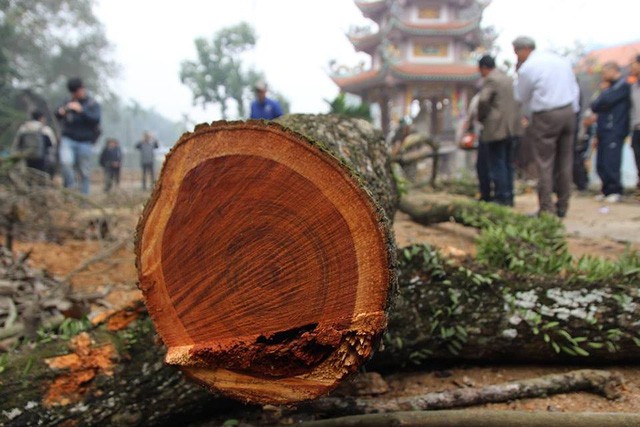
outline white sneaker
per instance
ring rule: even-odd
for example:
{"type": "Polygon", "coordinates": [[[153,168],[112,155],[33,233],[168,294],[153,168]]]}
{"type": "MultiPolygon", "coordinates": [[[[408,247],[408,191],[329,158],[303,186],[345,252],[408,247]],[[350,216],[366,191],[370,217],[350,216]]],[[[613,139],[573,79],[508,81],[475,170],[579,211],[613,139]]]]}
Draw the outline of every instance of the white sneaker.
{"type": "Polygon", "coordinates": [[[610,194],[604,198],[604,201],[608,203],[617,203],[621,202],[622,198],[623,197],[619,194],[613,193],[614,194],[610,194]]]}

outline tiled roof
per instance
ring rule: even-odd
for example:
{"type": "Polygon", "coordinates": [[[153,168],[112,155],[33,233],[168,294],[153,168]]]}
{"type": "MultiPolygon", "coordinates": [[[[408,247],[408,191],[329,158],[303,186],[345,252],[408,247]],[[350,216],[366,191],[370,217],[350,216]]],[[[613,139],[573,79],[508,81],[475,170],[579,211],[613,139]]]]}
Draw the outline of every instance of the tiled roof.
{"type": "Polygon", "coordinates": [[[349,39],[355,48],[360,51],[372,51],[377,45],[381,43],[382,38],[380,33],[378,32],[376,33],[369,34],[362,36],[352,35],[348,35],[349,39]]]}
{"type": "Polygon", "coordinates": [[[612,61],[616,62],[621,66],[627,66],[631,59],[640,54],[640,42],[630,43],[591,51],[578,62],[577,68],[585,71],[593,65],[597,64],[601,65],[607,62],[612,61]]]}
{"type": "Polygon", "coordinates": [[[476,66],[464,64],[427,64],[402,63],[378,70],[370,70],[351,76],[333,76],[332,79],[342,90],[356,92],[378,86],[387,80],[390,83],[401,81],[413,82],[430,81],[438,81],[447,82],[466,81],[470,82],[479,78],[479,74],[476,66]]]}
{"type": "MultiPolygon", "coordinates": [[[[401,21],[395,18],[390,21],[389,30],[396,30],[410,36],[458,36],[467,34],[479,28],[479,20],[462,21],[458,21],[442,23],[410,23],[401,21]]],[[[380,32],[364,35],[348,35],[349,39],[357,50],[364,51],[370,51],[376,47],[381,41],[382,37],[380,32]]]]}
{"type": "Polygon", "coordinates": [[[349,76],[331,76],[332,80],[342,89],[348,91],[356,91],[376,86],[383,82],[386,74],[387,74],[385,69],[379,70],[370,70],[349,76]]]}

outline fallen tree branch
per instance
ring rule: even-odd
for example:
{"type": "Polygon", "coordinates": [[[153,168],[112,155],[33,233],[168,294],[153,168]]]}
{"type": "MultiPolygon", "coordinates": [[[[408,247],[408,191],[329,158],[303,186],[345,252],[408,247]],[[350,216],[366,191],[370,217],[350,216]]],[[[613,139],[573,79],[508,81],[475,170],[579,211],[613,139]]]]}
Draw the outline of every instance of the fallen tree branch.
{"type": "Polygon", "coordinates": [[[612,400],[619,396],[619,389],[623,382],[622,375],[607,371],[586,369],[573,371],[561,374],[553,374],[531,379],[509,382],[481,387],[466,388],[391,399],[385,398],[323,398],[309,404],[309,409],[317,413],[336,415],[397,412],[402,411],[417,411],[465,407],[489,403],[498,403],[527,398],[533,398],[571,392],[586,391],[598,394],[612,400]]]}
{"type": "Polygon", "coordinates": [[[469,410],[465,411],[455,410],[445,410],[447,411],[411,412],[400,412],[389,414],[371,414],[345,417],[302,423],[303,427],[347,427],[351,426],[388,427],[401,425],[419,427],[455,427],[459,426],[472,427],[494,427],[512,426],[545,427],[553,426],[574,427],[634,427],[640,424],[640,414],[628,413],[577,413],[509,411],[469,410]]]}

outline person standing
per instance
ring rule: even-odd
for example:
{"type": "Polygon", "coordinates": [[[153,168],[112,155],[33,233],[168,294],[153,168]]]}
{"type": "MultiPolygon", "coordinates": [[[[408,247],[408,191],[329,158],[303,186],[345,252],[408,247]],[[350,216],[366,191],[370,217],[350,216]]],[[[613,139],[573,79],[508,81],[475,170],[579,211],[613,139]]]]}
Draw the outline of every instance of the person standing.
{"type": "Polygon", "coordinates": [[[479,61],[479,70],[484,80],[479,93],[478,110],[478,119],[483,127],[480,139],[480,144],[485,146],[488,158],[489,175],[494,185],[494,192],[493,201],[498,204],[509,206],[513,206],[513,138],[515,134],[516,116],[518,109],[513,92],[513,80],[503,72],[496,68],[495,61],[491,56],[485,55],[479,61]]]}
{"type": "Polygon", "coordinates": [[[84,195],[89,194],[90,184],[90,175],[92,166],[93,144],[97,141],[100,132],[101,108],[99,103],[89,96],[80,78],[70,78],[66,84],[71,98],[59,107],[55,114],[61,123],[62,129],[62,136],[60,144],[60,160],[65,188],[75,187],[76,183],[75,171],[80,176],[80,190],[84,195]]]}
{"type": "Polygon", "coordinates": [[[595,138],[597,117],[589,108],[581,114],[574,148],[574,160],[573,171],[574,183],[578,191],[582,192],[587,190],[589,185],[589,172],[587,165],[591,157],[592,152],[591,150],[593,137],[595,138]]]}
{"type": "Polygon", "coordinates": [[[630,76],[635,80],[631,85],[631,99],[632,103],[631,116],[632,144],[631,144],[635,159],[636,166],[638,173],[638,180],[636,186],[637,190],[640,191],[640,55],[638,55],[630,62],[630,76]]]}
{"type": "Polygon", "coordinates": [[[152,187],[155,183],[155,174],[154,170],[155,158],[155,151],[159,146],[157,141],[152,136],[150,132],[144,132],[142,140],[135,146],[140,152],[140,156],[142,172],[142,186],[143,190],[147,190],[147,174],[152,187]]]}
{"type": "Polygon", "coordinates": [[[631,88],[628,82],[622,76],[620,66],[614,62],[607,62],[602,66],[601,77],[601,92],[591,104],[591,110],[597,114],[597,137],[598,143],[596,165],[597,172],[602,182],[602,194],[598,198],[610,203],[616,203],[621,201],[623,191],[621,170],[624,141],[629,134],[631,106],[631,88]]]}
{"type": "MultiPolygon", "coordinates": [[[[488,154],[488,148],[486,144],[479,143],[477,146],[476,161],[475,165],[478,181],[479,201],[489,202],[492,201],[492,183],[490,173],[488,154]]],[[[467,133],[474,134],[478,140],[482,130],[482,124],[478,119],[478,109],[480,94],[478,91],[470,100],[467,113],[468,119],[465,127],[467,133]]]]}
{"type": "Polygon", "coordinates": [[[48,172],[50,166],[49,162],[50,154],[57,144],[57,138],[53,130],[46,124],[46,120],[44,114],[38,110],[34,110],[31,115],[31,119],[23,123],[19,128],[12,144],[12,152],[17,155],[23,157],[27,167],[39,170],[43,172],[48,172]]]}
{"type": "Polygon", "coordinates": [[[114,138],[107,139],[106,144],[100,156],[100,165],[103,167],[105,175],[105,186],[104,188],[105,192],[109,192],[115,183],[115,187],[119,186],[120,169],[122,164],[122,152],[118,140],[114,138]]]}
{"type": "Polygon", "coordinates": [[[254,89],[256,95],[256,99],[251,104],[250,119],[259,119],[272,120],[283,115],[283,111],[278,101],[267,97],[267,87],[266,83],[260,81],[255,84],[254,89]]]}
{"type": "Polygon", "coordinates": [[[512,44],[518,60],[518,77],[515,87],[515,99],[521,103],[523,110],[531,113],[531,135],[538,175],[538,187],[539,213],[550,213],[562,218],[566,216],[571,195],[574,133],[576,122],[576,114],[579,110],[579,88],[569,61],[555,54],[537,51],[535,41],[529,37],[522,36],[515,39],[512,44]],[[554,189],[557,194],[557,200],[554,207],[552,196],[554,189]]]}

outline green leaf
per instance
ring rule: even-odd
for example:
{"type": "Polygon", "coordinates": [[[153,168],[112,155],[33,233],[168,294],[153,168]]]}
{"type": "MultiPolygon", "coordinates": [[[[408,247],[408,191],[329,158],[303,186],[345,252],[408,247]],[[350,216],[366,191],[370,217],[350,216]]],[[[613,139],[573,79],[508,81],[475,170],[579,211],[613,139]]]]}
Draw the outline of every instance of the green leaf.
{"type": "Polygon", "coordinates": [[[604,343],[596,342],[588,342],[586,345],[591,348],[596,349],[602,349],[605,345],[604,343]]]}
{"type": "Polygon", "coordinates": [[[559,324],[560,323],[556,321],[552,321],[547,323],[541,327],[542,330],[546,330],[557,327],[559,324]]]}
{"type": "Polygon", "coordinates": [[[457,356],[459,354],[458,350],[453,347],[452,345],[448,344],[447,343],[447,348],[450,353],[457,356]]]}
{"type": "Polygon", "coordinates": [[[577,355],[586,357],[590,355],[589,352],[588,352],[580,347],[573,347],[573,349],[577,355]]]}

